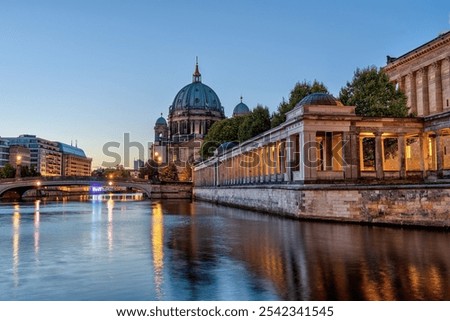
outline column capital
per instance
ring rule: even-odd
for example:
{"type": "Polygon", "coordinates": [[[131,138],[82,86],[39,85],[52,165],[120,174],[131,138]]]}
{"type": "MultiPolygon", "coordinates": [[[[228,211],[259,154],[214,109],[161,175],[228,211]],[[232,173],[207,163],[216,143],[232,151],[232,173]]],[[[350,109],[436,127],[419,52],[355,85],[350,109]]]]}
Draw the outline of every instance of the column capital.
{"type": "Polygon", "coordinates": [[[416,73],[420,76],[425,76],[427,75],[428,67],[426,66],[424,67],[423,67],[417,70],[416,73]]]}
{"type": "Polygon", "coordinates": [[[441,66],[441,61],[439,60],[440,61],[436,61],[431,64],[432,68],[435,70],[439,69],[441,66]]]}
{"type": "Polygon", "coordinates": [[[445,56],[444,61],[446,61],[450,63],[450,55],[446,57],[445,56]]]}

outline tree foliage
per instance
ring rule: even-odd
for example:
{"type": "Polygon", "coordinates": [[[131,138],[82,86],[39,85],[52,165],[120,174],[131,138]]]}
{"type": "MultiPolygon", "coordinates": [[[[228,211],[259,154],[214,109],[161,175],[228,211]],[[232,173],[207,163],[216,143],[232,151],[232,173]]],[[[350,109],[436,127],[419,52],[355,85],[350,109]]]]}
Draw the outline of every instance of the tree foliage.
{"type": "Polygon", "coordinates": [[[271,126],[274,127],[278,126],[286,120],[286,113],[290,111],[305,97],[310,94],[315,93],[323,92],[324,93],[329,93],[327,87],[322,83],[315,80],[311,83],[306,81],[296,83],[296,84],[290,93],[289,100],[287,101],[283,100],[278,107],[276,112],[273,113],[271,121],[271,126]]]}
{"type": "Polygon", "coordinates": [[[155,160],[151,159],[146,162],[144,166],[139,169],[139,178],[144,179],[147,177],[147,179],[153,182],[155,182],[159,181],[158,166],[157,162],[155,160]]]}
{"type": "Polygon", "coordinates": [[[7,163],[4,167],[0,169],[0,178],[14,178],[15,176],[16,171],[14,167],[11,164],[7,163]]]}
{"type": "Polygon", "coordinates": [[[378,70],[374,65],[366,68],[356,70],[352,81],[347,83],[345,87],[341,88],[340,95],[341,102],[345,105],[356,106],[355,112],[359,115],[371,117],[408,117],[408,109],[406,105],[406,97],[404,93],[399,90],[389,81],[389,77],[382,70],[378,70]]]}
{"type": "Polygon", "coordinates": [[[238,137],[237,141],[241,142],[249,139],[256,136],[261,133],[270,129],[271,125],[270,113],[268,108],[261,105],[257,105],[250,114],[238,117],[243,119],[239,126],[238,133],[238,137]]]}
{"type": "Polygon", "coordinates": [[[178,177],[178,171],[177,167],[173,161],[166,166],[162,168],[159,175],[160,175],[160,177],[161,181],[170,182],[174,182],[179,180],[178,177]]]}
{"type": "Polygon", "coordinates": [[[201,157],[206,158],[212,156],[214,151],[224,142],[241,142],[249,139],[271,128],[269,108],[258,104],[249,114],[226,119],[214,123],[206,136],[201,148],[201,157]]]}

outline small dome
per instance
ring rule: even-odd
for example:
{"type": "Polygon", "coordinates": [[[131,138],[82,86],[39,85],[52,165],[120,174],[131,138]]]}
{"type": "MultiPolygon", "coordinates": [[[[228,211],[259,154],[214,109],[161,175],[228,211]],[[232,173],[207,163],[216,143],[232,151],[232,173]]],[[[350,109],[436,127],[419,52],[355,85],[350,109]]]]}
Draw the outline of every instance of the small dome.
{"type": "Polygon", "coordinates": [[[162,117],[159,117],[156,121],[155,126],[160,125],[168,126],[167,125],[167,123],[164,117],[160,116],[162,117]]]}
{"type": "Polygon", "coordinates": [[[222,154],[228,150],[233,148],[234,147],[238,145],[238,143],[236,142],[224,142],[218,147],[216,151],[218,155],[222,154]]]}
{"type": "Polygon", "coordinates": [[[296,106],[315,105],[324,105],[339,106],[343,106],[343,104],[338,100],[331,95],[327,93],[313,93],[303,98],[296,106]]]}
{"type": "Polygon", "coordinates": [[[250,110],[248,106],[242,102],[242,99],[241,101],[238,105],[237,104],[233,110],[233,116],[245,115],[246,114],[250,113],[250,110]]]}

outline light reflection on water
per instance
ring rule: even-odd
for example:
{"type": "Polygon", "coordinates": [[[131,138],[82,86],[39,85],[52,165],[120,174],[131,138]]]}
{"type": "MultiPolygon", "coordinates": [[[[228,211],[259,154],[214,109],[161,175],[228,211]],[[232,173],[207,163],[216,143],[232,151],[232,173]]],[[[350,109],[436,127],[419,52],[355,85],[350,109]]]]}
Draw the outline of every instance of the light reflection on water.
{"type": "Polygon", "coordinates": [[[450,256],[448,249],[450,238],[448,232],[444,232],[323,223],[301,222],[206,203],[182,201],[150,202],[123,202],[111,199],[107,201],[0,204],[0,300],[449,300],[450,256]]]}

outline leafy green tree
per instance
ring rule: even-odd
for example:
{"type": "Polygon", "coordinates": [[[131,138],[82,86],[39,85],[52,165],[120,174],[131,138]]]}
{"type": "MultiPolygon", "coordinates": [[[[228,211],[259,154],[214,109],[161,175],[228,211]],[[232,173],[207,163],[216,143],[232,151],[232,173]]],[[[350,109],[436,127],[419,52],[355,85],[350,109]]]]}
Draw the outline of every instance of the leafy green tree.
{"type": "Polygon", "coordinates": [[[0,178],[14,178],[15,176],[16,171],[14,167],[11,164],[7,163],[4,167],[0,169],[0,178]]]}
{"type": "Polygon", "coordinates": [[[202,157],[205,158],[212,156],[215,149],[220,146],[223,142],[237,141],[238,139],[239,126],[241,121],[240,117],[234,117],[215,122],[209,130],[201,147],[201,151],[200,152],[202,157]]]}
{"type": "Polygon", "coordinates": [[[261,133],[265,132],[271,128],[271,124],[270,113],[268,108],[261,105],[257,105],[250,114],[236,118],[242,118],[242,122],[240,122],[238,133],[238,141],[241,142],[249,139],[256,136],[261,133]]]}
{"type": "Polygon", "coordinates": [[[178,181],[178,171],[177,167],[174,162],[172,162],[168,164],[168,165],[161,169],[160,173],[160,177],[161,181],[172,182],[178,181]]]}
{"type": "Polygon", "coordinates": [[[271,126],[275,127],[283,123],[286,119],[286,113],[290,111],[305,97],[310,94],[315,93],[329,93],[327,87],[321,82],[314,80],[313,83],[307,82],[305,79],[305,81],[297,83],[291,91],[290,94],[289,101],[283,100],[278,107],[276,112],[272,113],[271,126]]]}
{"type": "Polygon", "coordinates": [[[241,142],[249,139],[269,129],[270,129],[270,113],[268,107],[258,105],[249,114],[226,119],[214,123],[206,136],[201,148],[201,157],[206,158],[212,156],[214,151],[224,142],[241,142]]]}
{"type": "Polygon", "coordinates": [[[151,159],[145,163],[145,166],[140,168],[139,171],[139,178],[144,179],[147,177],[147,179],[156,182],[159,180],[158,169],[158,165],[156,161],[151,159]]]}
{"type": "Polygon", "coordinates": [[[380,69],[378,69],[374,66],[370,66],[362,69],[357,68],[352,81],[347,83],[345,87],[341,88],[340,95],[341,102],[345,105],[356,106],[355,112],[359,115],[371,117],[408,117],[408,109],[406,105],[407,100],[405,94],[399,90],[389,81],[389,77],[380,69]]]}

